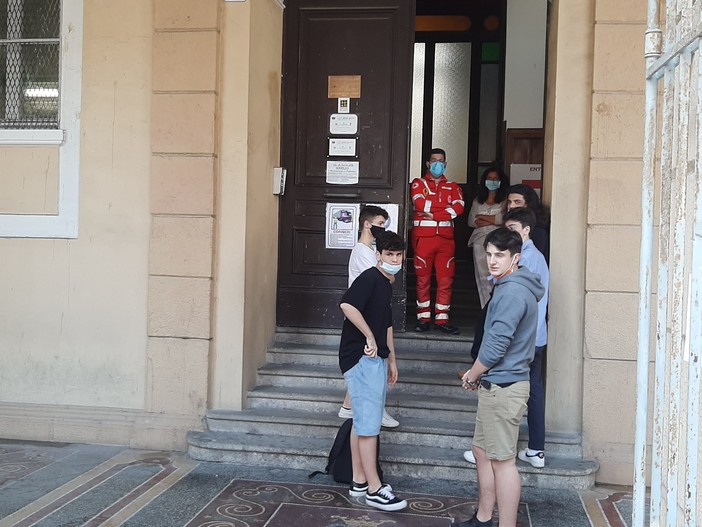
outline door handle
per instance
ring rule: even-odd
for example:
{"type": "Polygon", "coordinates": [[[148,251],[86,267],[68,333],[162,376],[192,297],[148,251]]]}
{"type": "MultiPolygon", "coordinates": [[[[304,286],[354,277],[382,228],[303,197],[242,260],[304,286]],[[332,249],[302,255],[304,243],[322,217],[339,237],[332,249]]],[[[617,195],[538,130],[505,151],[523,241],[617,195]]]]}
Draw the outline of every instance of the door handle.
{"type": "Polygon", "coordinates": [[[326,192],[322,195],[326,198],[347,199],[356,199],[360,198],[361,194],[358,190],[357,192],[339,193],[330,192],[326,192]]]}

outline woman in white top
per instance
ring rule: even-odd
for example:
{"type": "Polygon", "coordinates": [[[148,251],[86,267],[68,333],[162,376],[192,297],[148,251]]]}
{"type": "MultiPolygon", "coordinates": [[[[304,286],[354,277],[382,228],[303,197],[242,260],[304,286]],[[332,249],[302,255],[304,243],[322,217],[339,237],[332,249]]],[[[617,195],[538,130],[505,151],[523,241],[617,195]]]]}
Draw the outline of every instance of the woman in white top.
{"type": "Polygon", "coordinates": [[[489,167],[483,173],[477,191],[477,196],[473,201],[467,220],[468,226],[475,228],[468,242],[468,246],[473,248],[475,278],[482,308],[488,302],[492,285],[488,278],[490,274],[488,268],[483,242],[487,234],[501,225],[505,199],[509,185],[505,175],[495,167],[489,167]]]}

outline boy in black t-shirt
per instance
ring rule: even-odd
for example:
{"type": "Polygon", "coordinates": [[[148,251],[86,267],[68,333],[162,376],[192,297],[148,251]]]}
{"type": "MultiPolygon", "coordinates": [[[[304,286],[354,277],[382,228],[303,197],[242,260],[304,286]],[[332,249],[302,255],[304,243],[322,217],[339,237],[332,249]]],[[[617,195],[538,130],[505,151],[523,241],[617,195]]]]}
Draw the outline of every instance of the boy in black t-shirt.
{"type": "Polygon", "coordinates": [[[404,257],[405,241],[394,232],[385,232],[376,237],[376,249],[377,265],[363,272],[353,283],[341,299],[340,306],[345,316],[339,350],[339,364],[346,381],[352,404],[354,425],[351,434],[351,447],[353,471],[353,480],[348,494],[355,497],[365,496],[366,504],[385,511],[401,510],[407,506],[407,502],[395,496],[390,486],[382,484],[377,473],[376,452],[381,425],[387,384],[395,384],[398,375],[394,349],[391,306],[392,292],[391,280],[395,274],[401,270],[404,257]]]}

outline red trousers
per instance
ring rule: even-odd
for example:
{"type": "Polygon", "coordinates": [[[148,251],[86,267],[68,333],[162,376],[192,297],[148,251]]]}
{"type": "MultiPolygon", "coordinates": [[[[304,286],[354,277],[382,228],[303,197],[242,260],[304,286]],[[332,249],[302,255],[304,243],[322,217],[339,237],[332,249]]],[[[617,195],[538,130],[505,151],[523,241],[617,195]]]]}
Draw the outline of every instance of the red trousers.
{"type": "Polygon", "coordinates": [[[444,238],[438,235],[430,237],[421,237],[413,236],[414,252],[414,262],[416,278],[417,310],[417,322],[429,322],[431,317],[431,300],[430,293],[432,269],[436,267],[436,274],[437,288],[435,310],[435,324],[439,325],[448,323],[452,291],[453,280],[455,272],[455,243],[453,239],[444,238]]]}

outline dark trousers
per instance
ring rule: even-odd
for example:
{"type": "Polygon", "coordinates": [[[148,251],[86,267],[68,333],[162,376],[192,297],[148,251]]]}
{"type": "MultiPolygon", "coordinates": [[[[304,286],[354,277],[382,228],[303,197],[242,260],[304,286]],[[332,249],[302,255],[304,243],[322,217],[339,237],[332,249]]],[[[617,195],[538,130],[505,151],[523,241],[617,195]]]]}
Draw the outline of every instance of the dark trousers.
{"type": "Polygon", "coordinates": [[[534,359],[530,366],[530,396],[527,405],[527,418],[529,433],[529,438],[528,445],[531,450],[544,450],[545,444],[545,399],[544,386],[542,374],[542,366],[543,352],[546,346],[536,346],[534,359]]]}

